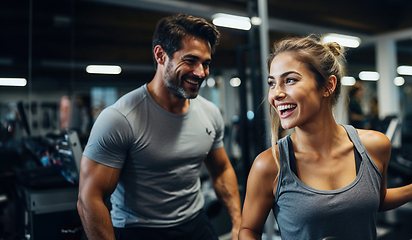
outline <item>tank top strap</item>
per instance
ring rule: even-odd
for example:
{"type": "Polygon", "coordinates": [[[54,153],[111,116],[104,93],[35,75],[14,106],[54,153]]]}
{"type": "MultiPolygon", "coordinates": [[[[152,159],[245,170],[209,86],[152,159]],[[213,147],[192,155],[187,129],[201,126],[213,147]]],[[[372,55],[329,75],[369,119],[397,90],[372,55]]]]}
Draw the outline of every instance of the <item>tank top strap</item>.
{"type": "Polygon", "coordinates": [[[278,141],[279,155],[279,159],[281,171],[284,171],[289,168],[289,160],[288,162],[289,157],[289,153],[288,138],[290,136],[286,136],[284,137],[278,141]]]}
{"type": "Polygon", "coordinates": [[[277,142],[279,151],[279,159],[280,171],[279,169],[277,188],[275,196],[275,202],[277,201],[281,187],[283,181],[285,177],[289,179],[289,157],[288,140],[286,135],[285,137],[284,137],[277,142]]]}
{"type": "Polygon", "coordinates": [[[357,130],[352,126],[350,125],[341,125],[344,127],[348,134],[356,149],[361,155],[365,152],[365,148],[359,137],[357,130]]]}

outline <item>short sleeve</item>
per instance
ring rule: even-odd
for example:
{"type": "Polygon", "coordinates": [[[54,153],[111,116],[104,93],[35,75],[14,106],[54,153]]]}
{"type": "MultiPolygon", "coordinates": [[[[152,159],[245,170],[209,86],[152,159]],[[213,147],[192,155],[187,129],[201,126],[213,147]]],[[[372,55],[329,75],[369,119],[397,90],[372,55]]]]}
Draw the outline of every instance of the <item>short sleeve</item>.
{"type": "Polygon", "coordinates": [[[216,149],[220,148],[224,146],[223,137],[224,139],[224,130],[225,126],[224,121],[219,109],[216,106],[215,109],[215,121],[216,127],[215,125],[216,136],[213,144],[212,149],[216,149]]]}
{"type": "Polygon", "coordinates": [[[129,123],[125,117],[115,109],[110,107],[102,111],[93,125],[87,144],[83,153],[84,156],[94,161],[110,167],[121,169],[125,161],[132,143],[133,143],[133,133],[129,123]]]}

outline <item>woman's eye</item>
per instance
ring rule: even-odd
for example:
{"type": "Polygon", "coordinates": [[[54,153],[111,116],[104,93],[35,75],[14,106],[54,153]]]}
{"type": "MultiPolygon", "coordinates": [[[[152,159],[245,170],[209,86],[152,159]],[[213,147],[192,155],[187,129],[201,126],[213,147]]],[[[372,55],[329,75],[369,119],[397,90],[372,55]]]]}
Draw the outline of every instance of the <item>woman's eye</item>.
{"type": "Polygon", "coordinates": [[[287,80],[286,78],[286,83],[293,83],[297,80],[296,79],[288,78],[287,80]]]}
{"type": "Polygon", "coordinates": [[[269,81],[268,80],[268,85],[271,87],[276,86],[275,82],[269,81]]]}

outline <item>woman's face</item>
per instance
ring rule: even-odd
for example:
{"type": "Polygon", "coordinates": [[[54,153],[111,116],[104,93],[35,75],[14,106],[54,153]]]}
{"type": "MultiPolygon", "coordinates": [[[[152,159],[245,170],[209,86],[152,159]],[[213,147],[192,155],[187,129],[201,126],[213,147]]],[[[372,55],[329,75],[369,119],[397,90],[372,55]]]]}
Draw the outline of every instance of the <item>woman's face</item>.
{"type": "Polygon", "coordinates": [[[323,104],[326,101],[323,101],[325,92],[323,87],[318,87],[316,82],[314,73],[307,68],[304,63],[295,59],[292,53],[288,52],[284,52],[276,56],[273,60],[270,66],[268,79],[269,89],[268,99],[270,104],[274,107],[281,120],[281,124],[284,129],[288,129],[308,123],[308,122],[316,120],[320,115],[323,104]]]}

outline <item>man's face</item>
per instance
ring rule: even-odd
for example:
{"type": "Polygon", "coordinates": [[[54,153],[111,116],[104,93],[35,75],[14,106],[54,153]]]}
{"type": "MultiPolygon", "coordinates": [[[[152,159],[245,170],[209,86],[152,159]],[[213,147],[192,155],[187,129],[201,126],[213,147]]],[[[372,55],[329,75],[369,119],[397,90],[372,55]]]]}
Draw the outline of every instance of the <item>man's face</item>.
{"type": "Polygon", "coordinates": [[[174,53],[173,58],[171,59],[167,57],[166,63],[166,67],[164,71],[164,81],[165,85],[177,98],[188,99],[196,98],[200,87],[205,78],[209,75],[209,67],[211,60],[211,51],[210,44],[205,40],[192,36],[188,36],[182,39],[182,48],[174,53]]]}

